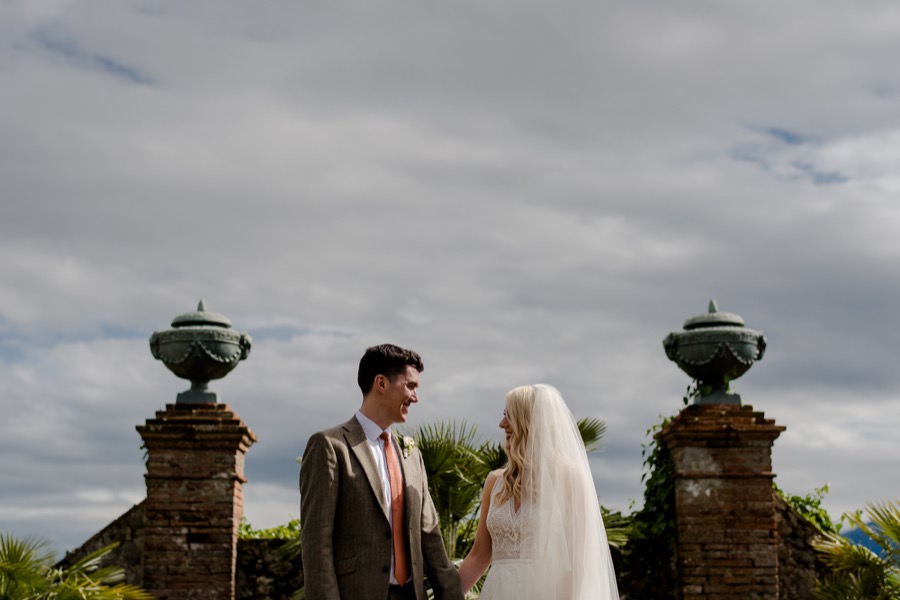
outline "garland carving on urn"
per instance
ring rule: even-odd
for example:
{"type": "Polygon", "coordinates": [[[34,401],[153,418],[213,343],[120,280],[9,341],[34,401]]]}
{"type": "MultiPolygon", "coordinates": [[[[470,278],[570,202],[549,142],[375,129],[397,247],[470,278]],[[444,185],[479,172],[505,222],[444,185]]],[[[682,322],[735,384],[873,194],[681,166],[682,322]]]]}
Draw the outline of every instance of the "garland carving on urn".
{"type": "Polygon", "coordinates": [[[172,329],[154,332],[149,339],[151,354],[177,376],[191,381],[191,388],[178,394],[175,404],[217,403],[217,394],[208,388],[208,381],[222,378],[237,366],[238,362],[247,358],[253,342],[248,334],[231,329],[231,321],[223,315],[206,311],[204,303],[201,299],[196,311],[180,315],[171,322],[172,329]]]}
{"type": "Polygon", "coordinates": [[[662,342],[668,358],[673,361],[686,373],[699,383],[700,394],[695,400],[695,404],[741,404],[740,396],[729,391],[729,383],[746,373],[753,363],[762,359],[766,348],[766,339],[763,333],[744,327],[744,320],[736,314],[719,311],[715,301],[710,299],[708,313],[688,319],[684,324],[684,331],[669,333],[662,342]]]}

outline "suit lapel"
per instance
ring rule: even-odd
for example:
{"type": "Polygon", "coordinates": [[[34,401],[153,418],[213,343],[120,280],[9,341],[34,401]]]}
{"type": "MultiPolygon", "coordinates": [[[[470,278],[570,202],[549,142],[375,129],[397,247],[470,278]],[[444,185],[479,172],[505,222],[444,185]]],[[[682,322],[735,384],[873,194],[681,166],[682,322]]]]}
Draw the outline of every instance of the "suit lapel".
{"type": "Polygon", "coordinates": [[[360,463],[370,485],[372,491],[381,507],[385,518],[389,520],[387,504],[383,491],[382,482],[367,439],[364,431],[355,417],[344,424],[345,438],[349,446],[360,463]]]}
{"type": "MultiPolygon", "coordinates": [[[[420,471],[418,467],[418,462],[411,451],[407,453],[400,448],[398,448],[399,444],[394,445],[398,450],[398,454],[404,481],[405,497],[407,501],[412,498],[418,498],[417,487],[420,482],[420,471]]],[[[414,516],[418,514],[409,503],[405,509],[407,524],[407,535],[410,536],[414,526],[413,522],[414,516]]]]}

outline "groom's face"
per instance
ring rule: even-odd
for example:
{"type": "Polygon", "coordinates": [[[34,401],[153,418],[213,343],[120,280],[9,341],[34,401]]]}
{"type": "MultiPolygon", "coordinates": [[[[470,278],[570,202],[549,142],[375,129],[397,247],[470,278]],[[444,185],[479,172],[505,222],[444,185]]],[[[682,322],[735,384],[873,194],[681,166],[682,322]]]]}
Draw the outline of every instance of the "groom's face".
{"type": "Polygon", "coordinates": [[[392,423],[405,423],[407,418],[410,404],[417,402],[417,389],[419,385],[419,373],[414,367],[408,365],[405,372],[397,375],[392,380],[385,378],[385,390],[382,398],[386,412],[392,423]]]}

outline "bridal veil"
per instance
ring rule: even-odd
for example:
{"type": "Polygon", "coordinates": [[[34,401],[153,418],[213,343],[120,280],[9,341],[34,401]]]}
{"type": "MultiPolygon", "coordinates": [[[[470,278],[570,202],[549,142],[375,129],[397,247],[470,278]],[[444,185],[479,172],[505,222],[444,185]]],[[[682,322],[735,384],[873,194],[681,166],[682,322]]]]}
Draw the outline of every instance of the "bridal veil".
{"type": "Polygon", "coordinates": [[[533,590],[533,599],[584,600],[615,600],[619,598],[611,556],[599,504],[584,445],[576,421],[557,390],[550,385],[538,384],[533,386],[534,403],[525,452],[525,467],[522,481],[523,501],[531,504],[528,511],[528,533],[523,537],[529,547],[523,548],[523,556],[535,559],[534,567],[527,576],[532,579],[524,589],[533,590]]]}

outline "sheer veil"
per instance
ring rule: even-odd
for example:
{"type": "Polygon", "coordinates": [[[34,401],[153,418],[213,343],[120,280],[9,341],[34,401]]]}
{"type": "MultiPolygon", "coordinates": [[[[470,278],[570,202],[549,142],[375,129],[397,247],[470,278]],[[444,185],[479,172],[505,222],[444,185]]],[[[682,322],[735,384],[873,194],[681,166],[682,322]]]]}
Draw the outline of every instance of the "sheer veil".
{"type": "Polygon", "coordinates": [[[560,394],[554,387],[538,383],[534,387],[534,399],[530,429],[526,443],[525,468],[522,481],[523,505],[528,504],[528,510],[524,513],[530,521],[523,554],[537,559],[528,576],[533,579],[525,589],[534,590],[532,598],[570,600],[615,600],[619,599],[613,565],[597,496],[582,439],[575,420],[560,394]]]}

